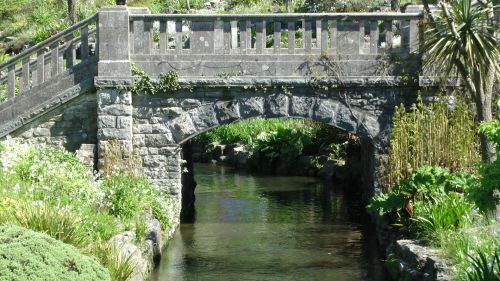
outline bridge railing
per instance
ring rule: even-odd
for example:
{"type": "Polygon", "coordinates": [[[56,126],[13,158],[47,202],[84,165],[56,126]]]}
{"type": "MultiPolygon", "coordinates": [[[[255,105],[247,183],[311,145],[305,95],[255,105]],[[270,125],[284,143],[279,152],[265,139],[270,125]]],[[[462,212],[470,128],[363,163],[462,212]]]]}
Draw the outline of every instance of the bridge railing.
{"type": "Polygon", "coordinates": [[[70,71],[76,66],[86,61],[97,53],[97,14],[85,20],[84,20],[31,47],[0,65],[0,103],[6,100],[10,100],[19,95],[27,93],[33,88],[41,85],[48,81],[57,79],[58,75],[66,71],[70,71]]]}
{"type": "Polygon", "coordinates": [[[176,14],[134,14],[130,15],[130,50],[131,54],[232,54],[326,54],[331,55],[340,54],[373,55],[388,53],[416,53],[420,50],[419,39],[421,32],[419,22],[423,16],[419,13],[331,13],[327,14],[273,14],[251,15],[230,15],[212,14],[208,15],[176,14]]]}

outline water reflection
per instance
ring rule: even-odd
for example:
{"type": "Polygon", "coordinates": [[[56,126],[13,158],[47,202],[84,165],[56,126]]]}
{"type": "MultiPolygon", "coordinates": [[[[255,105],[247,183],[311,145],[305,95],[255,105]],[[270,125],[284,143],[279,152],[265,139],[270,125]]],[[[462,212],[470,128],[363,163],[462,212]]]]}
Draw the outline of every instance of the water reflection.
{"type": "Polygon", "coordinates": [[[373,281],[386,280],[382,273],[382,268],[375,250],[374,239],[363,228],[359,221],[360,213],[349,207],[342,195],[313,178],[301,177],[285,177],[253,176],[235,172],[230,168],[199,164],[195,166],[196,179],[198,183],[196,194],[196,216],[194,224],[182,224],[165,253],[159,268],[154,274],[153,280],[351,280],[369,280],[373,281]]]}

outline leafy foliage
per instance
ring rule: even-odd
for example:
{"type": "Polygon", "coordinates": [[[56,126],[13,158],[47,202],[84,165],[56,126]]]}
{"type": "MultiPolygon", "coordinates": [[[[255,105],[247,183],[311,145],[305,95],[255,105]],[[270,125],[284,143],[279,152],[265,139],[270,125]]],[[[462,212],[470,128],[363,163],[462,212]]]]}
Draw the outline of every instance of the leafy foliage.
{"type": "Polygon", "coordinates": [[[135,65],[133,63],[131,68],[134,78],[134,86],[132,90],[133,92],[138,93],[142,92],[151,95],[162,93],[170,94],[182,88],[178,82],[178,73],[175,71],[171,71],[167,73],[161,73],[158,81],[153,81],[149,75],[144,71],[135,65]]]}
{"type": "Polygon", "coordinates": [[[450,177],[450,173],[448,169],[434,166],[424,166],[419,168],[408,178],[397,184],[392,188],[394,192],[403,194],[407,198],[429,200],[435,201],[437,198],[445,193],[445,187],[450,177]]]}
{"type": "Polygon", "coordinates": [[[407,201],[407,199],[401,194],[390,192],[392,193],[379,193],[374,196],[370,201],[370,203],[367,207],[367,211],[373,214],[376,214],[381,217],[387,214],[399,212],[404,206],[407,201]]]}
{"type": "Polygon", "coordinates": [[[333,127],[310,120],[304,119],[282,118],[284,119],[273,118],[269,119],[259,118],[254,118],[220,126],[196,137],[195,141],[202,147],[206,147],[207,151],[210,143],[218,142],[224,144],[232,144],[237,143],[245,145],[251,156],[249,163],[250,168],[261,171],[272,171],[278,161],[292,165],[298,156],[303,155],[314,155],[318,154],[327,155],[332,158],[337,159],[344,159],[346,156],[346,148],[349,143],[349,135],[333,127]]]}
{"type": "Polygon", "coordinates": [[[311,140],[310,136],[303,131],[292,128],[285,128],[281,127],[274,131],[260,133],[255,140],[252,145],[250,161],[254,163],[254,165],[263,165],[269,163],[272,167],[278,158],[281,162],[293,165],[294,160],[300,155],[301,155],[305,145],[309,144],[311,140]]]}
{"type": "Polygon", "coordinates": [[[451,75],[457,74],[457,62],[461,62],[466,70],[472,73],[474,79],[483,80],[486,76],[486,72],[490,65],[496,69],[496,74],[500,70],[499,66],[500,54],[500,47],[498,43],[498,39],[495,34],[496,25],[488,20],[488,14],[492,8],[488,4],[492,4],[492,0],[484,1],[486,4],[473,5],[473,0],[458,0],[449,2],[452,10],[450,14],[450,19],[456,24],[458,37],[457,39],[449,26],[448,20],[444,15],[437,17],[435,24],[430,24],[426,26],[425,37],[426,38],[423,52],[428,54],[426,64],[432,68],[432,65],[439,66],[439,72],[444,71],[445,79],[451,75]],[[460,51],[464,48],[465,52],[460,51]]]}

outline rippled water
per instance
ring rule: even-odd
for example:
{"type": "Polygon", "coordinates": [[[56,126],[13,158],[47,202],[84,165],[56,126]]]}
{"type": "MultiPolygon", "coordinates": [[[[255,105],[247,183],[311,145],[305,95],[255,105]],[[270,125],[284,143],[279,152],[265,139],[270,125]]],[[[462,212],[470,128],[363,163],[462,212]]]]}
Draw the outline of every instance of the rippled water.
{"type": "Polygon", "coordinates": [[[198,183],[196,191],[196,214],[195,223],[183,223],[165,252],[159,267],[154,273],[152,280],[331,280],[335,281],[352,280],[380,281],[385,279],[381,263],[377,253],[373,235],[366,231],[360,222],[361,213],[354,208],[350,207],[346,199],[332,188],[328,188],[315,178],[299,177],[255,176],[236,172],[230,168],[197,163],[195,167],[195,176],[198,183]]]}

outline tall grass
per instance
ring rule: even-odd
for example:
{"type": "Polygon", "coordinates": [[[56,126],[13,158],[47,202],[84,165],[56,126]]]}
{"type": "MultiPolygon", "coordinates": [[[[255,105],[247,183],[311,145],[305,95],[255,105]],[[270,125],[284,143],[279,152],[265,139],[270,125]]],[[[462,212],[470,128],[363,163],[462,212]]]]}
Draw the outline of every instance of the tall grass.
{"type": "Polygon", "coordinates": [[[424,104],[420,97],[408,112],[403,105],[396,108],[390,142],[386,186],[389,187],[410,176],[414,170],[424,165],[448,167],[453,171],[469,171],[474,170],[476,165],[479,161],[478,137],[473,115],[465,102],[457,100],[451,108],[442,97],[436,102],[424,104]]]}
{"type": "Polygon", "coordinates": [[[134,270],[137,265],[133,259],[133,254],[126,256],[122,256],[117,248],[114,247],[105,242],[97,241],[87,250],[89,255],[94,256],[99,262],[101,264],[108,269],[112,281],[126,281],[130,277],[134,270]]]}

